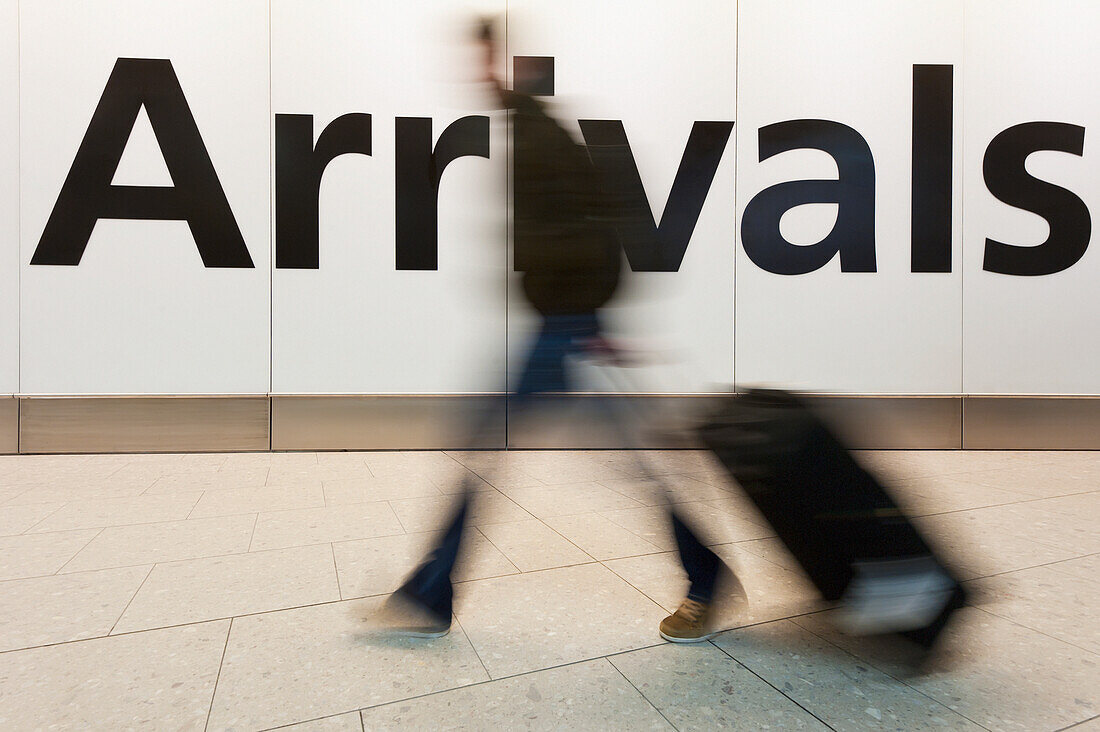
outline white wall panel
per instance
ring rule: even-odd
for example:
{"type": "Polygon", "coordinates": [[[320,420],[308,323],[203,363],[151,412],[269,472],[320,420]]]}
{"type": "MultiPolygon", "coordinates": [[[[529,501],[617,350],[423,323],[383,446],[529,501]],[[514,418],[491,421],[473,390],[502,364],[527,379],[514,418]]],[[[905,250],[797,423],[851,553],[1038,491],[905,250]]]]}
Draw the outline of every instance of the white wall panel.
{"type": "MultiPolygon", "coordinates": [[[[838,257],[807,274],[776,274],[755,264],[747,254],[741,229],[737,257],[736,364],[738,385],[769,383],[801,388],[879,393],[952,393],[960,391],[961,216],[960,115],[956,102],[954,121],[952,256],[950,272],[910,272],[913,64],[953,64],[957,99],[962,51],[962,10],[954,0],[904,0],[886,3],[875,0],[741,0],[739,4],[738,133],[737,209],[741,228],[746,207],[761,191],[786,181],[837,178],[838,166],[831,156],[818,150],[790,150],[760,162],[759,129],[786,120],[831,120],[855,129],[869,145],[875,168],[876,271],[842,271],[838,257]]],[[[794,207],[781,221],[780,231],[791,244],[812,245],[828,236],[837,218],[837,205],[818,203],[794,207]]]]}
{"type": "Polygon", "coordinates": [[[967,0],[966,7],[965,147],[966,151],[965,294],[964,387],[970,393],[1100,394],[1100,247],[1095,240],[1100,213],[1100,95],[1100,52],[1097,45],[1100,4],[1070,0],[967,0]],[[1026,159],[1028,174],[1073,193],[1091,212],[1092,244],[1075,264],[1059,272],[1037,276],[1017,276],[984,270],[986,238],[1020,247],[1041,245],[1050,233],[1050,225],[1039,215],[1003,204],[988,190],[982,169],[989,143],[1010,127],[1033,122],[1055,122],[1084,128],[1083,155],[1041,150],[1026,159]]]}
{"type": "MultiPolygon", "coordinates": [[[[583,0],[514,0],[508,3],[508,50],[510,56],[554,56],[555,95],[549,104],[551,113],[570,124],[578,140],[583,139],[576,120],[621,120],[655,221],[660,223],[695,122],[734,122],[735,107],[736,24],[735,3],[729,0],[698,0],[688,3],[659,0],[625,3],[594,3],[583,0]]],[[[627,277],[605,314],[611,331],[647,351],[659,351],[659,364],[631,370],[629,383],[607,383],[606,374],[582,372],[577,388],[674,392],[694,392],[728,388],[733,379],[734,145],[732,134],[723,148],[718,166],[678,271],[637,272],[627,277]]],[[[512,375],[516,378],[534,323],[515,278],[510,292],[512,375]]]]}
{"type": "MultiPolygon", "coordinates": [[[[266,392],[269,387],[269,141],[268,6],[264,0],[163,2],[104,0],[92,3],[68,0],[46,3],[25,0],[21,5],[21,141],[22,391],[26,393],[218,393],[266,392]],[[29,264],[116,62],[119,58],[170,59],[255,267],[251,268],[205,268],[185,221],[99,219],[79,266],[29,264]]],[[[140,117],[115,185],[160,185],[165,162],[140,117]]]]}
{"type": "Polygon", "coordinates": [[[14,393],[18,391],[18,265],[19,203],[18,172],[19,168],[18,129],[18,0],[1,0],[0,5],[0,393],[14,393]]]}
{"type": "MultiPolygon", "coordinates": [[[[505,385],[506,143],[503,116],[490,105],[485,89],[474,81],[478,70],[471,41],[474,10],[464,4],[419,0],[386,4],[341,0],[274,0],[272,7],[273,41],[273,113],[313,115],[315,140],[334,119],[349,113],[371,114],[372,155],[348,154],[335,158],[324,173],[321,188],[317,269],[274,269],[273,390],[277,393],[436,393],[502,391],[505,385]],[[439,184],[438,268],[434,270],[396,270],[396,117],[431,117],[433,145],[447,125],[471,114],[491,117],[489,157],[463,156],[448,164],[439,184]]],[[[504,1],[483,3],[480,10],[503,15],[504,1]]]]}

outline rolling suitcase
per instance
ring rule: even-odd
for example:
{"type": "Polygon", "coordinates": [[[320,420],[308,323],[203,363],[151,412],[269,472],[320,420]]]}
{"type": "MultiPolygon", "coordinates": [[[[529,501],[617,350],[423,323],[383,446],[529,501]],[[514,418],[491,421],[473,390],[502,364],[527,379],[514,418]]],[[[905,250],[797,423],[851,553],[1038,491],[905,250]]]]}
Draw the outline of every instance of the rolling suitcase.
{"type": "Polygon", "coordinates": [[[865,611],[862,627],[869,632],[901,631],[924,646],[933,642],[952,611],[962,606],[965,594],[883,486],[854,460],[850,452],[799,397],[779,390],[754,390],[726,399],[722,408],[700,428],[700,436],[764,515],[825,599],[832,601],[842,599],[865,611]],[[909,627],[892,627],[899,617],[908,618],[909,627]],[[866,618],[877,615],[881,623],[866,618]]]}

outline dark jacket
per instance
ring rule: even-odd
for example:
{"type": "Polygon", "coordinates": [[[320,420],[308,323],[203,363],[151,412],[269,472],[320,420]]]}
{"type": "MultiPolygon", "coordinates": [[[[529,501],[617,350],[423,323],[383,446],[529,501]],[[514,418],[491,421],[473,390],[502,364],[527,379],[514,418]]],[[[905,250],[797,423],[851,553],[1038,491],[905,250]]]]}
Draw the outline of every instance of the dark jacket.
{"type": "Polygon", "coordinates": [[[574,142],[567,132],[530,96],[505,90],[502,94],[505,107],[512,110],[513,148],[514,245],[516,270],[523,271],[524,292],[534,308],[544,315],[590,313],[609,301],[619,283],[622,253],[614,225],[614,212],[585,147],[574,142]]]}

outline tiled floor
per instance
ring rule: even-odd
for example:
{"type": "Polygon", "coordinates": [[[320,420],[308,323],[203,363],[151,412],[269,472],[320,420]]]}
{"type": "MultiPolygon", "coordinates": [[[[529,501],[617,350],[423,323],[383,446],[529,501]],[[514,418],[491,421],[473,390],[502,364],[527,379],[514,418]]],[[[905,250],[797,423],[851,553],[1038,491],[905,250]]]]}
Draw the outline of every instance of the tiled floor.
{"type": "Polygon", "coordinates": [[[863,452],[861,458],[890,480],[933,542],[954,559],[978,601],[951,628],[945,665],[914,677],[881,644],[842,635],[762,518],[704,452],[644,453],[721,556],[737,568],[749,601],[725,603],[720,620],[731,630],[697,647],[661,643],[655,627],[685,591],[662,505],[632,454],[620,452],[415,453],[0,456],[0,729],[334,729],[921,729],[1098,730],[1100,722],[1100,453],[863,452]],[[386,641],[370,634],[364,620],[427,549],[462,476],[480,478],[452,634],[437,641],[386,641]]]}

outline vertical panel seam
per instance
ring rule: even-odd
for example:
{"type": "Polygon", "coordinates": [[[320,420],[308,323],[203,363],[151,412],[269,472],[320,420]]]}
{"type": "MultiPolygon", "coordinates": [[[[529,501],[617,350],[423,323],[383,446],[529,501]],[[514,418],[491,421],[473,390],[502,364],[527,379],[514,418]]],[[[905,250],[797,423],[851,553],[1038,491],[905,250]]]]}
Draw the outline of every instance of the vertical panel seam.
{"type": "Polygon", "coordinates": [[[273,177],[274,152],[273,127],[273,55],[272,4],[274,0],[267,0],[268,40],[268,79],[269,105],[267,119],[269,138],[269,153],[267,177],[267,183],[269,187],[269,263],[268,267],[269,283],[269,340],[268,349],[269,357],[268,392],[267,396],[268,418],[267,448],[270,453],[273,449],[273,402],[272,398],[274,367],[274,276],[275,260],[274,247],[275,203],[273,177]]]}
{"type": "Polygon", "coordinates": [[[740,116],[739,112],[741,97],[739,60],[741,47],[740,38],[740,0],[734,0],[734,39],[735,47],[734,70],[734,90],[733,169],[733,201],[732,274],[731,302],[732,322],[731,345],[732,349],[731,378],[731,386],[733,393],[737,392],[737,345],[738,319],[737,296],[737,259],[739,246],[738,201],[739,143],[740,116]]]}

